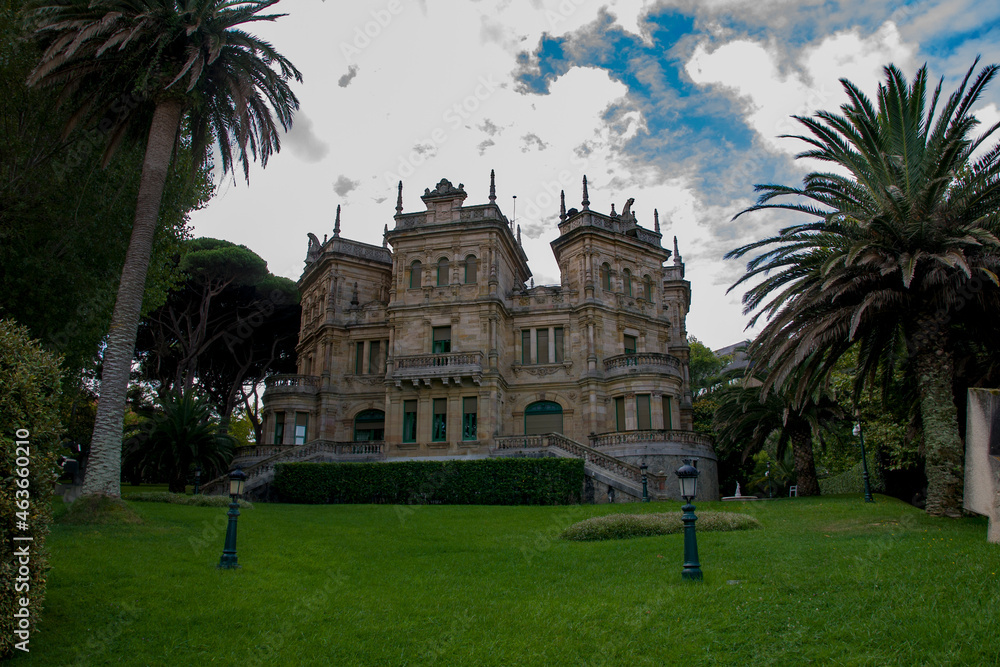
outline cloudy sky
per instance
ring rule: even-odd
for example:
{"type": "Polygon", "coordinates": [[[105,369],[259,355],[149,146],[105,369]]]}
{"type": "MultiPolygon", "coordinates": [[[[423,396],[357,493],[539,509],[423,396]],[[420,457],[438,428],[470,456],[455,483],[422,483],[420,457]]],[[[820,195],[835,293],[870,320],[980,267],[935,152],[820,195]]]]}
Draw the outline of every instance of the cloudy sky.
{"type": "MultiPolygon", "coordinates": [[[[579,206],[581,176],[589,176],[591,208],[606,212],[633,196],[640,225],[653,228],[653,208],[658,209],[666,244],[676,234],[693,291],[688,331],[715,349],[748,337],[738,291],[725,294],[744,266],[721,258],[727,251],[774,231],[787,221],[770,212],[731,218],[753,202],[753,183],[797,184],[812,165],[793,159],[803,144],[777,135],[798,131],[790,115],[835,108],[845,101],[838,79],[844,77],[873,93],[884,65],[893,62],[909,76],[923,63],[952,90],[979,53],[987,63],[1000,61],[1000,3],[965,0],[886,1],[878,0],[487,0],[452,2],[440,0],[284,0],[274,8],[289,14],[272,24],[253,24],[255,33],[271,42],[303,72],[304,82],[296,88],[302,110],[266,169],[253,168],[249,187],[240,177],[221,180],[217,198],[191,218],[197,235],[223,238],[246,245],[266,259],[272,272],[297,279],[303,267],[308,232],[332,235],[335,208],[341,204],[343,236],[380,245],[384,224],[392,225],[397,180],[404,181],[404,211],[424,210],[419,195],[442,178],[466,185],[468,205],[487,202],[490,169],[496,169],[498,202],[508,217],[516,213],[536,285],[560,282],[549,243],[557,234],[558,190],[566,189],[568,206],[579,206]]],[[[994,82],[976,113],[984,123],[1000,121],[1000,84],[994,82]]]]}

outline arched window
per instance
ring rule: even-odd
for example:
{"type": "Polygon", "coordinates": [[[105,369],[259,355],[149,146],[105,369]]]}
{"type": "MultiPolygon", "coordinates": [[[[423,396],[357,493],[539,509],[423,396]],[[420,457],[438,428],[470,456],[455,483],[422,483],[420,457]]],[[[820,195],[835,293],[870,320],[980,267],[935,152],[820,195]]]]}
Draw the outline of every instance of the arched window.
{"type": "Polygon", "coordinates": [[[420,288],[422,284],[422,265],[419,260],[412,262],[410,270],[410,275],[409,288],[420,288]]]}
{"type": "Polygon", "coordinates": [[[611,269],[609,263],[603,263],[600,268],[600,274],[601,284],[603,289],[609,291],[611,290],[611,284],[610,277],[611,269]]]}
{"type": "Polygon", "coordinates": [[[354,441],[358,442],[377,441],[384,440],[384,428],[385,416],[383,410],[372,409],[362,411],[355,417],[354,424],[354,441]]]}
{"type": "Polygon", "coordinates": [[[624,269],[622,273],[623,277],[623,287],[625,296],[630,297],[632,296],[632,277],[631,273],[628,269],[624,269]]]}
{"type": "Polygon", "coordinates": [[[477,283],[478,261],[475,255],[468,255],[465,259],[465,267],[464,284],[473,284],[477,283]]]}
{"type": "Polygon", "coordinates": [[[653,283],[650,276],[647,275],[643,277],[644,289],[643,296],[648,302],[653,303],[654,301],[653,283]]]}
{"type": "Polygon", "coordinates": [[[553,433],[563,433],[563,420],[562,407],[557,403],[550,401],[538,401],[527,406],[525,410],[525,435],[535,435],[553,433]]]}
{"type": "Polygon", "coordinates": [[[449,285],[449,272],[450,264],[448,258],[442,257],[437,264],[437,286],[449,285]]]}

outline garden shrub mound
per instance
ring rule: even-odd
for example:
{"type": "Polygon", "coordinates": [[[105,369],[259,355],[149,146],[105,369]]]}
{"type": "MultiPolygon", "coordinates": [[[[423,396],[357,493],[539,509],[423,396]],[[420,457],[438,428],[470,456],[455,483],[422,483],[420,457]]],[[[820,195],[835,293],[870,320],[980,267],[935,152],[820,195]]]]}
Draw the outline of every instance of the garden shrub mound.
{"type": "Polygon", "coordinates": [[[279,501],[294,503],[333,503],[356,504],[373,503],[406,504],[549,505],[579,502],[584,480],[584,461],[580,459],[545,458],[505,458],[494,459],[434,461],[411,461],[387,463],[297,463],[277,464],[272,488],[279,501]]]}
{"type": "MultiPolygon", "coordinates": [[[[614,514],[588,519],[572,525],[560,535],[563,539],[581,541],[593,541],[662,535],[681,532],[683,527],[680,515],[675,512],[670,513],[640,514],[614,514]]],[[[698,514],[697,528],[699,532],[714,531],[719,532],[754,529],[762,527],[759,521],[751,516],[737,513],[704,511],[698,514]]]]}
{"type": "MultiPolygon", "coordinates": [[[[183,505],[207,507],[228,507],[231,503],[230,497],[226,496],[202,495],[194,495],[190,496],[183,494],[167,492],[138,492],[128,496],[129,501],[170,503],[183,505]]],[[[253,509],[253,505],[249,501],[239,500],[239,508],[253,509]]]]}
{"type": "Polygon", "coordinates": [[[143,523],[142,518],[121,499],[99,494],[82,496],[71,504],[66,512],[60,516],[59,523],[65,524],[88,525],[106,525],[139,524],[143,523]]]}

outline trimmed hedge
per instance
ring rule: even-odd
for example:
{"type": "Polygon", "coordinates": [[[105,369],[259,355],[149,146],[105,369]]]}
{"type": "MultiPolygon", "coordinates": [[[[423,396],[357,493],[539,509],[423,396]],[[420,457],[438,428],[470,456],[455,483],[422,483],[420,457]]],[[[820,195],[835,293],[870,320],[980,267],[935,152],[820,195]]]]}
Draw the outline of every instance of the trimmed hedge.
{"type": "Polygon", "coordinates": [[[285,463],[276,465],[272,489],[280,502],[299,503],[473,504],[484,505],[540,505],[579,503],[584,477],[584,461],[580,459],[545,458],[540,459],[505,458],[497,459],[432,461],[411,461],[388,463],[285,463]]]}

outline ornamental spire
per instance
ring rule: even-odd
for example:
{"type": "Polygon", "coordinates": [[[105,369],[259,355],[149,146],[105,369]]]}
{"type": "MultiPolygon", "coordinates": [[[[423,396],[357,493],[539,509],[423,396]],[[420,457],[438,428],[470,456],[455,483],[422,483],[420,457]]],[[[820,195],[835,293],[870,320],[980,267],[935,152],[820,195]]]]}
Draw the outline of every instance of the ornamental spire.
{"type": "Polygon", "coordinates": [[[490,179],[490,183],[489,200],[491,204],[495,203],[496,198],[495,175],[495,170],[491,169],[490,179]]]}
{"type": "Polygon", "coordinates": [[[589,200],[588,187],[586,174],[583,177],[583,198],[581,204],[583,210],[589,210],[590,201],[589,200]]]}
{"type": "Polygon", "coordinates": [[[565,191],[561,189],[560,196],[560,215],[559,217],[561,222],[567,218],[566,210],[565,197],[565,191]]]}
{"type": "Polygon", "coordinates": [[[387,224],[384,225],[383,240],[383,248],[387,248],[388,244],[388,228],[387,224]]]}
{"type": "Polygon", "coordinates": [[[517,234],[516,232],[518,246],[519,245],[521,245],[521,227],[518,223],[517,228],[517,234]]]}
{"type": "Polygon", "coordinates": [[[395,210],[397,215],[401,214],[403,210],[402,197],[402,181],[400,180],[398,184],[398,190],[396,206],[395,210]]]}
{"type": "Polygon", "coordinates": [[[654,231],[658,233],[661,231],[658,216],[658,210],[654,208],[654,231]]]}
{"type": "Polygon", "coordinates": [[[341,226],[341,205],[337,205],[334,233],[334,238],[338,238],[340,236],[341,226]]]}
{"type": "Polygon", "coordinates": [[[678,245],[677,237],[674,235],[673,240],[674,255],[673,262],[675,266],[682,264],[682,258],[679,252],[678,245]]]}

